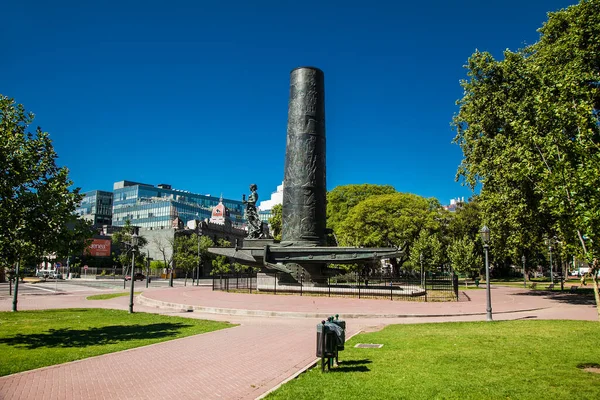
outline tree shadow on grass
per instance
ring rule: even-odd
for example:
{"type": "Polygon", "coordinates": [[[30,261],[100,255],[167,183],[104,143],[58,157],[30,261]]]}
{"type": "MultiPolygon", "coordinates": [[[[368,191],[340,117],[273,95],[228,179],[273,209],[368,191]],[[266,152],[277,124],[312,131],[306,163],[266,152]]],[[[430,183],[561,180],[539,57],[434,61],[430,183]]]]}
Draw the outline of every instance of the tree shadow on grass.
{"type": "Polygon", "coordinates": [[[86,329],[85,330],[64,328],[60,329],[51,329],[44,333],[22,334],[18,334],[12,337],[4,338],[0,338],[0,344],[5,344],[10,346],[28,349],[47,348],[79,348],[97,345],[104,345],[115,344],[126,341],[135,340],[157,339],[176,336],[181,329],[193,326],[181,323],[156,323],[147,325],[117,325],[86,329]]]}

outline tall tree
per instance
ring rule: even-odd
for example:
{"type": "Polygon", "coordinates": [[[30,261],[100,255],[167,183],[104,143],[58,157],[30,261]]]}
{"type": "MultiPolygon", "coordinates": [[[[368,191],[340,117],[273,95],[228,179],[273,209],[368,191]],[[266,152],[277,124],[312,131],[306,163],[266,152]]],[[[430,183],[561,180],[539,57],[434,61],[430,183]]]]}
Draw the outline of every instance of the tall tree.
{"type": "Polygon", "coordinates": [[[464,237],[453,241],[448,248],[448,254],[451,265],[454,271],[470,276],[477,274],[481,268],[482,264],[481,256],[477,252],[475,243],[470,236],[464,236],[464,237]]]}
{"type": "Polygon", "coordinates": [[[275,240],[281,240],[282,226],[282,204],[278,204],[272,207],[271,213],[272,214],[268,221],[272,235],[275,240]]]}
{"type": "Polygon", "coordinates": [[[445,258],[445,251],[440,240],[436,234],[432,234],[429,230],[423,229],[420,232],[416,240],[413,242],[409,258],[412,269],[418,269],[422,264],[424,271],[435,271],[439,269],[445,258]]]}
{"type": "Polygon", "coordinates": [[[212,267],[213,267],[210,274],[213,275],[218,275],[227,274],[231,272],[231,264],[229,260],[226,256],[219,255],[214,259],[212,261],[212,267]]]}
{"type": "Polygon", "coordinates": [[[48,133],[43,131],[38,127],[35,134],[27,131],[34,118],[33,113],[27,113],[22,105],[16,104],[13,99],[0,95],[0,182],[0,219],[2,226],[2,235],[0,235],[0,257],[7,265],[12,265],[26,255],[40,255],[57,251],[64,239],[63,235],[75,209],[82,199],[78,189],[71,190],[72,183],[68,177],[67,167],[59,167],[56,163],[57,156],[48,133]]]}
{"type": "MultiPolygon", "coordinates": [[[[558,236],[568,250],[581,255],[590,262],[600,253],[600,33],[600,0],[583,0],[577,5],[549,14],[548,20],[539,30],[541,36],[537,43],[515,52],[506,50],[502,61],[495,60],[489,53],[477,52],[472,55],[467,65],[469,80],[461,82],[466,95],[458,102],[460,109],[453,122],[457,132],[455,139],[465,154],[458,173],[470,187],[482,183],[481,199],[489,224],[497,226],[492,231],[495,247],[497,242],[507,250],[532,243],[532,236],[539,240],[543,229],[548,237],[558,236]],[[498,204],[503,204],[502,216],[489,214],[498,204]]],[[[600,306],[597,277],[594,278],[596,301],[600,306]]],[[[513,250],[512,261],[516,261],[517,252],[513,250]]]]}
{"type": "Polygon", "coordinates": [[[360,184],[350,184],[352,185],[339,186],[335,188],[327,194],[327,227],[333,229],[337,235],[339,226],[346,217],[351,209],[362,201],[372,196],[396,193],[396,191],[392,186],[388,185],[360,184]]]}
{"type": "Polygon", "coordinates": [[[198,267],[200,263],[200,246],[202,235],[200,239],[196,233],[191,235],[179,235],[175,237],[174,243],[173,260],[175,267],[185,271],[185,278],[184,285],[187,286],[187,279],[189,274],[193,269],[198,267]]]}
{"type": "Polygon", "coordinates": [[[403,256],[397,260],[392,260],[392,264],[396,273],[410,255],[411,247],[423,229],[436,232],[439,228],[438,210],[431,207],[432,203],[424,197],[408,193],[395,193],[383,195],[370,196],[350,209],[347,216],[338,227],[338,238],[342,246],[387,247],[402,246],[404,250],[403,256]]]}
{"type": "MultiPolygon", "coordinates": [[[[147,245],[147,239],[137,234],[137,228],[132,225],[130,220],[126,220],[123,228],[112,235],[112,242],[114,246],[120,249],[120,253],[117,257],[117,259],[122,266],[125,276],[125,270],[129,270],[132,263],[132,253],[135,255],[134,266],[142,268],[145,266],[145,255],[140,250],[147,245]],[[136,236],[134,240],[134,235],[136,236]]],[[[130,273],[132,280],[135,271],[131,270],[130,273]]]]}

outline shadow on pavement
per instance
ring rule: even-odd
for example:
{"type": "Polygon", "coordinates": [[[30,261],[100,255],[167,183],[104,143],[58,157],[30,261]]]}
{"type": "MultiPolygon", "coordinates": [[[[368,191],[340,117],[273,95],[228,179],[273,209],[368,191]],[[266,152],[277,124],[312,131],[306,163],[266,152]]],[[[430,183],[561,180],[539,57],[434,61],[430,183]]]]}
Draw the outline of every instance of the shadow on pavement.
{"type": "Polygon", "coordinates": [[[515,296],[524,296],[539,297],[543,297],[547,299],[569,304],[578,305],[595,305],[593,294],[574,294],[567,292],[563,292],[537,291],[531,290],[531,291],[516,293],[512,294],[515,296]]]}
{"type": "Polygon", "coordinates": [[[50,348],[70,348],[85,347],[97,345],[115,344],[123,341],[153,339],[168,337],[177,335],[180,329],[192,326],[181,323],[157,323],[146,325],[118,325],[82,330],[64,328],[62,329],[51,329],[44,333],[24,334],[18,334],[12,337],[4,338],[0,338],[0,344],[6,344],[11,346],[32,349],[45,347],[50,348]]]}

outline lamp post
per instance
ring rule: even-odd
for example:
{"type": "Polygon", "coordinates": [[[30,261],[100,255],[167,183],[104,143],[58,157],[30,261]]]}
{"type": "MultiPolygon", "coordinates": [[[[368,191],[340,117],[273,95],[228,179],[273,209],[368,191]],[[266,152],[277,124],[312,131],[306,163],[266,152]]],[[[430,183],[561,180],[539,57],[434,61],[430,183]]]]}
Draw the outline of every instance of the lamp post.
{"type": "Polygon", "coordinates": [[[554,283],[553,276],[553,270],[552,251],[553,242],[552,238],[548,238],[547,241],[549,253],[549,258],[550,266],[549,271],[550,269],[550,278],[551,284],[554,283]]]}
{"type": "Polygon", "coordinates": [[[131,271],[130,275],[131,279],[130,294],[129,313],[133,313],[134,297],[134,286],[135,278],[134,274],[135,260],[135,250],[137,243],[138,236],[137,232],[137,228],[134,228],[134,231],[131,237],[132,264],[131,271]]]}
{"type": "Polygon", "coordinates": [[[526,256],[524,255],[522,256],[523,270],[524,288],[526,288],[526,268],[525,270],[526,262],[526,256]]]}
{"type": "Polygon", "coordinates": [[[197,252],[198,258],[198,262],[196,280],[196,286],[198,286],[198,282],[200,273],[200,236],[198,232],[197,236],[198,242],[197,252]]]}
{"type": "Polygon", "coordinates": [[[424,275],[423,260],[424,258],[423,253],[420,253],[419,260],[420,260],[421,272],[421,284],[424,288],[424,275]]]}
{"type": "Polygon", "coordinates": [[[16,262],[16,267],[14,276],[15,282],[13,294],[12,311],[13,312],[17,312],[18,294],[19,273],[19,261],[16,262]]]}
{"type": "Polygon", "coordinates": [[[490,233],[490,229],[485,225],[480,231],[480,233],[484,248],[485,252],[485,259],[486,281],[486,292],[487,304],[486,311],[487,313],[486,318],[488,322],[492,321],[491,291],[490,288],[489,262],[489,249],[490,233]]]}

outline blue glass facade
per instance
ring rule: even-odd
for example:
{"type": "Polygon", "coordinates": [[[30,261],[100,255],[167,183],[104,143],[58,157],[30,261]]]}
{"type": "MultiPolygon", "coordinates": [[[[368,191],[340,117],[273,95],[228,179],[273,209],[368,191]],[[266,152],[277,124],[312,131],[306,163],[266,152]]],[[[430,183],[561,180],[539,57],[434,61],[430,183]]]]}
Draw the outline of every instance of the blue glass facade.
{"type": "MultiPolygon", "coordinates": [[[[175,217],[179,217],[185,223],[191,220],[202,220],[206,218],[210,218],[213,207],[219,203],[220,198],[171,189],[166,185],[154,186],[129,182],[122,185],[115,184],[115,188],[113,192],[113,226],[123,226],[126,220],[130,220],[133,225],[148,229],[159,229],[170,228],[175,217]]],[[[232,223],[240,225],[244,223],[243,216],[244,206],[241,201],[223,199],[223,203],[229,210],[232,223]]]]}
{"type": "Polygon", "coordinates": [[[87,220],[92,221],[94,225],[111,225],[113,201],[113,194],[110,192],[95,190],[96,191],[85,192],[82,201],[75,211],[75,214],[87,220]]]}

